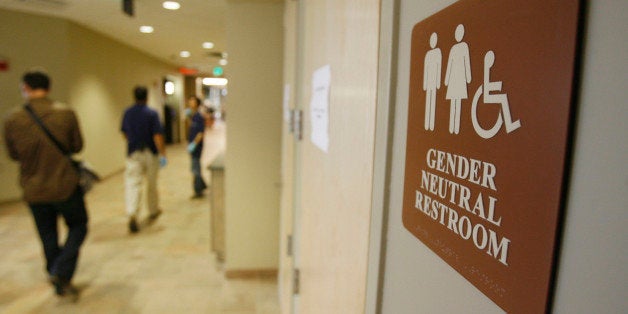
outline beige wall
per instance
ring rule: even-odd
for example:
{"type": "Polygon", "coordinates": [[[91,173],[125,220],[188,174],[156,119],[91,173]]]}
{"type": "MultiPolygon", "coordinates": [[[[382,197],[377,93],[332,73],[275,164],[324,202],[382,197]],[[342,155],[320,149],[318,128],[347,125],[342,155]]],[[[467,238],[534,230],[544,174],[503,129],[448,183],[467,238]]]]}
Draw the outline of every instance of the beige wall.
{"type": "MultiPolygon", "coordinates": [[[[149,87],[148,104],[159,112],[163,124],[163,104],[165,100],[162,91],[162,79],[168,75],[181,88],[184,80],[176,73],[174,67],[167,65],[136,50],[118,43],[82,27],[72,24],[70,28],[70,47],[68,63],[71,65],[69,102],[76,110],[83,128],[83,135],[87,139],[84,154],[85,158],[104,174],[110,174],[123,168],[126,151],[126,144],[120,132],[120,123],[124,109],[133,103],[132,88],[139,84],[149,87]]],[[[183,99],[182,90],[177,90],[180,96],[173,99],[183,99]]]]}
{"type": "MultiPolygon", "coordinates": [[[[136,84],[145,84],[151,89],[149,104],[161,111],[161,78],[168,75],[179,81],[181,80],[174,67],[158,61],[134,49],[116,42],[103,35],[93,32],[75,24],[64,20],[10,11],[0,10],[0,56],[8,58],[10,62],[9,72],[0,72],[0,114],[3,116],[10,110],[23,102],[18,88],[22,73],[35,66],[41,66],[51,75],[52,83],[51,98],[68,103],[76,110],[85,140],[85,146],[82,154],[96,169],[100,174],[106,176],[123,169],[126,146],[119,131],[121,118],[124,108],[133,102],[132,89],[136,84]]],[[[18,174],[16,164],[9,160],[2,142],[0,150],[0,177],[7,178],[0,181],[0,201],[19,199],[21,193],[18,184],[18,174]]]]}
{"type": "Polygon", "coordinates": [[[579,108],[576,123],[573,163],[568,194],[563,241],[557,277],[554,313],[620,313],[628,310],[628,299],[625,292],[628,281],[628,233],[625,226],[628,221],[628,141],[625,137],[628,133],[628,90],[626,86],[628,67],[627,51],[628,42],[617,39],[628,33],[628,1],[590,1],[585,32],[579,108]]]}
{"type": "Polygon", "coordinates": [[[225,267],[227,272],[278,269],[279,198],[281,126],[283,35],[282,30],[283,2],[228,1],[227,16],[227,47],[229,55],[229,93],[227,101],[227,142],[225,171],[226,177],[226,250],[225,267]]]}
{"type": "MultiPolygon", "coordinates": [[[[55,74],[52,84],[51,96],[60,99],[67,99],[69,93],[67,79],[69,71],[62,61],[66,59],[68,48],[68,23],[57,19],[46,18],[0,10],[0,57],[7,58],[9,62],[9,71],[0,72],[0,115],[2,119],[17,106],[23,104],[25,100],[21,97],[19,88],[21,77],[24,71],[36,65],[42,65],[49,71],[55,74]],[[45,52],[41,47],[46,47],[45,52]]],[[[4,129],[0,128],[1,135],[0,140],[0,179],[0,201],[13,200],[21,197],[21,191],[19,187],[17,164],[8,158],[4,142],[4,129]]]]}

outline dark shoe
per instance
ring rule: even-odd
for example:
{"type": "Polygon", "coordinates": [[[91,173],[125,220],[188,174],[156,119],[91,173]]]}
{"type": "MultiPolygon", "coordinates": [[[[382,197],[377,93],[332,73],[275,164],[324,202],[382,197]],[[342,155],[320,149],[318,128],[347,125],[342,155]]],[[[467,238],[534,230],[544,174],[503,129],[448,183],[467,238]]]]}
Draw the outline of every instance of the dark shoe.
{"type": "Polygon", "coordinates": [[[199,199],[204,198],[205,195],[201,192],[202,193],[197,193],[192,196],[191,199],[199,199]]]}
{"type": "Polygon", "coordinates": [[[154,222],[162,213],[162,210],[158,209],[156,213],[150,214],[148,218],[150,223],[154,222]]]}
{"type": "Polygon", "coordinates": [[[79,289],[70,283],[68,283],[64,286],[63,291],[64,289],[63,297],[67,297],[72,302],[77,302],[79,298],[79,289]]]}
{"type": "Polygon", "coordinates": [[[62,296],[64,293],[63,285],[61,280],[58,276],[54,275],[50,275],[49,280],[55,289],[55,293],[60,296],[62,296]]]}
{"type": "Polygon", "coordinates": [[[137,222],[135,218],[131,217],[129,221],[129,229],[130,233],[137,233],[139,231],[139,227],[137,222]]]}
{"type": "Polygon", "coordinates": [[[77,301],[79,297],[79,290],[68,281],[60,278],[55,275],[51,275],[49,279],[51,283],[55,289],[55,294],[60,297],[68,297],[73,302],[77,301]]]}

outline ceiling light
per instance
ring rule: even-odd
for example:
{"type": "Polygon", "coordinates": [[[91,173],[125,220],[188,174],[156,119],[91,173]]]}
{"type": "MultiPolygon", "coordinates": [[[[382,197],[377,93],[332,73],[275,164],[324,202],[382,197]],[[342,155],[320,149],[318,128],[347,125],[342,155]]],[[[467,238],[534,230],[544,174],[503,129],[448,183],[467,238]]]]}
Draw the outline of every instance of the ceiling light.
{"type": "Polygon", "coordinates": [[[150,26],[144,25],[146,26],[141,26],[140,28],[140,32],[145,33],[152,33],[154,30],[155,29],[151,26],[150,26]]]}
{"type": "Polygon", "coordinates": [[[186,58],[187,58],[191,56],[191,53],[188,51],[181,51],[179,55],[181,56],[179,57],[186,58]]]}
{"type": "Polygon", "coordinates": [[[170,10],[176,10],[180,8],[180,4],[178,2],[174,1],[164,1],[163,4],[163,8],[170,10]]]}
{"type": "Polygon", "coordinates": [[[219,62],[220,65],[225,66],[229,63],[228,62],[226,59],[220,59],[219,62]]]}
{"type": "Polygon", "coordinates": [[[204,42],[202,45],[202,47],[206,49],[210,49],[214,48],[214,43],[210,42],[204,42]]]}
{"type": "Polygon", "coordinates": [[[212,77],[214,78],[204,78],[203,77],[202,82],[204,85],[217,86],[223,86],[227,85],[228,81],[226,78],[218,78],[212,77]]]}

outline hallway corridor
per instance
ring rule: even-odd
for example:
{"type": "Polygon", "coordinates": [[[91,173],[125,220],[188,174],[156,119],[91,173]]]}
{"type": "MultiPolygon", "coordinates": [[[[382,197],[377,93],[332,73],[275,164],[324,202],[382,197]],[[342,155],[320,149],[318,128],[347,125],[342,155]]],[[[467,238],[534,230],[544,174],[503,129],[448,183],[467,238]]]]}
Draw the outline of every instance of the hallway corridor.
{"type": "MultiPolygon", "coordinates": [[[[0,304],[0,313],[179,313],[278,314],[277,284],[275,279],[226,280],[223,272],[210,249],[209,195],[199,200],[191,200],[192,190],[188,155],[183,144],[167,146],[168,165],[161,171],[159,180],[160,206],[165,213],[152,225],[140,227],[140,233],[129,235],[124,206],[123,173],[119,172],[96,186],[86,199],[90,219],[88,236],[82,250],[74,283],[82,290],[80,300],[76,303],[55,296],[44,271],[42,251],[30,213],[23,201],[0,205],[0,304]]],[[[205,162],[215,154],[216,143],[224,144],[224,125],[220,124],[207,134],[205,162]]],[[[140,220],[146,216],[145,208],[140,215],[140,220]]]]}

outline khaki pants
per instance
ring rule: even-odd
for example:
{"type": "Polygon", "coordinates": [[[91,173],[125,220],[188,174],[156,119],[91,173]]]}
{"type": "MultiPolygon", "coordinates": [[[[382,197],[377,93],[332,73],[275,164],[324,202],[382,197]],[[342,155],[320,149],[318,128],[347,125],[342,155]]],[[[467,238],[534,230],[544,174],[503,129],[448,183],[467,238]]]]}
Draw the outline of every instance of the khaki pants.
{"type": "Polygon", "coordinates": [[[147,207],[150,215],[158,212],[158,201],[157,184],[159,165],[158,156],[152,154],[150,150],[144,150],[142,151],[136,151],[127,157],[125,176],[125,188],[126,212],[129,217],[136,217],[140,208],[142,196],[142,189],[145,181],[146,185],[147,207]]]}

